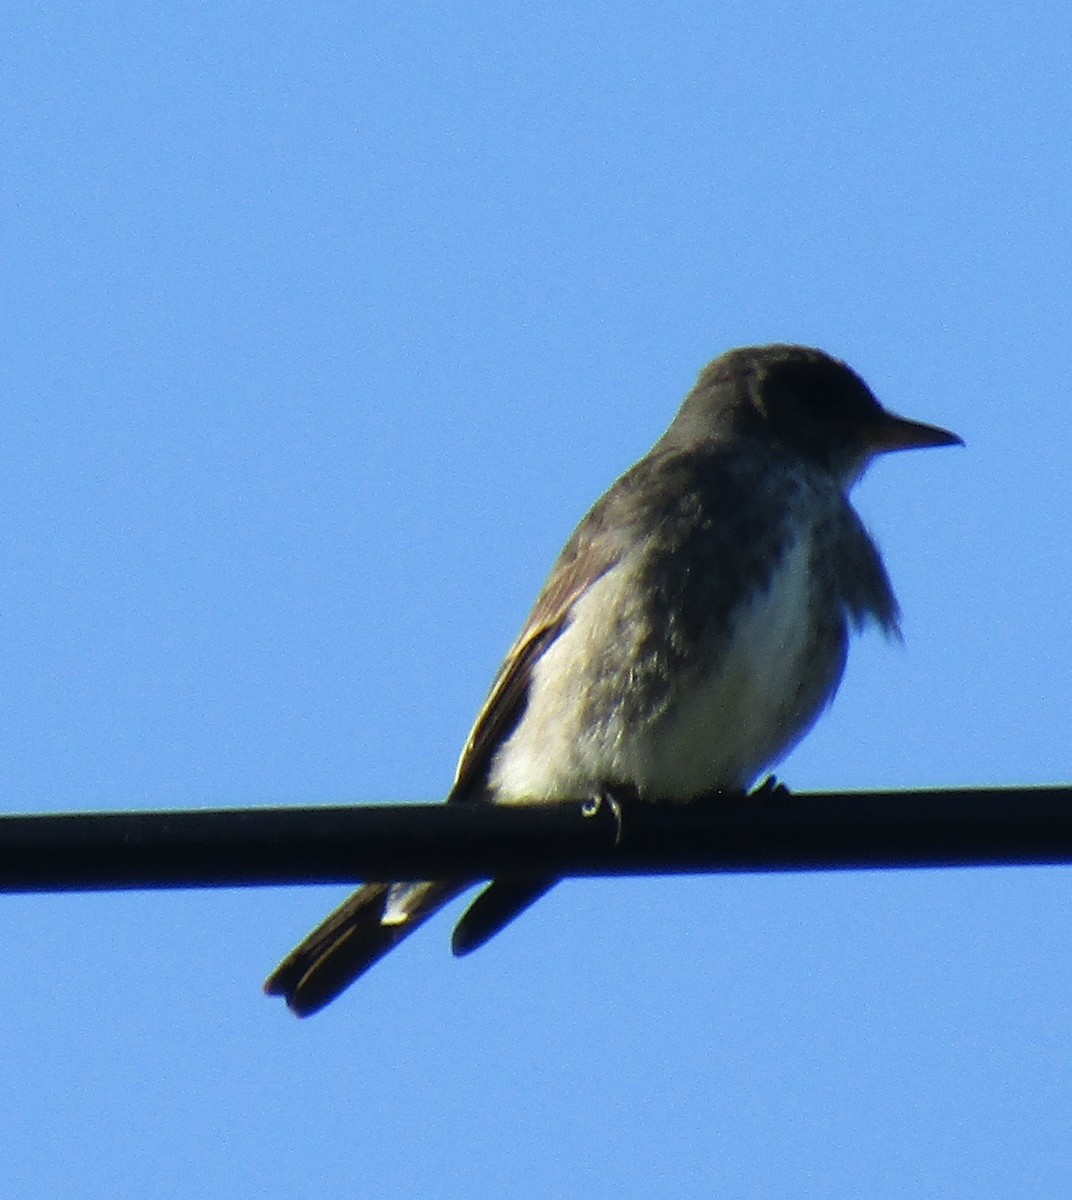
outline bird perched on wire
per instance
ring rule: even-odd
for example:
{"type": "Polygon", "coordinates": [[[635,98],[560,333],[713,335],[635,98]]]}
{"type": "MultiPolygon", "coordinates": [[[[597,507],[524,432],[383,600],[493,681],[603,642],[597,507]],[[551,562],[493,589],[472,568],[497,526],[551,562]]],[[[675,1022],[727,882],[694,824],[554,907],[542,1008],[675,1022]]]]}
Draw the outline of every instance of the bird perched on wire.
{"type": "MultiPolygon", "coordinates": [[[[687,803],[720,791],[743,792],[798,741],[833,697],[845,667],[849,632],[873,622],[889,635],[898,631],[898,607],[879,553],[847,496],[873,457],[894,450],[959,444],[955,433],[888,413],[854,370],[817,349],[788,344],[731,350],[706,367],[662,438],[594,506],[570,537],[501,667],[464,748],[448,803],[539,804],[590,797],[617,805],[647,802],[687,803]]],[[[289,954],[264,985],[302,1016],[319,1009],[470,884],[451,880],[363,886],[289,954]]],[[[475,949],[555,883],[554,879],[493,880],[461,919],[452,939],[455,954],[475,949]]]]}

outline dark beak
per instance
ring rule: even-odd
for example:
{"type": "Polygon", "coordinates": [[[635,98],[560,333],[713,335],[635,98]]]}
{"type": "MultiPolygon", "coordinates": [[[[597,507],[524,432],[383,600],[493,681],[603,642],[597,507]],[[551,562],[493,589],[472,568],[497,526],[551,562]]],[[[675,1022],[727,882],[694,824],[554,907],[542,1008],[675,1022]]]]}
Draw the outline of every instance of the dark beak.
{"type": "Polygon", "coordinates": [[[886,414],[884,420],[875,428],[871,441],[872,452],[876,454],[908,449],[938,447],[965,444],[959,436],[943,428],[899,417],[892,414],[886,414]]]}

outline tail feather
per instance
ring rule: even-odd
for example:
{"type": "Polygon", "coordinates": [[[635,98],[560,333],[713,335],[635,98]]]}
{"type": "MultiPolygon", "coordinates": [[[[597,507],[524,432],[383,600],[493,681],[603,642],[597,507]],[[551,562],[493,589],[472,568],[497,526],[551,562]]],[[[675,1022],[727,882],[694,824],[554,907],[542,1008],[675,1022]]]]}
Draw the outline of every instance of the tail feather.
{"type": "Polygon", "coordinates": [[[455,956],[464,956],[478,949],[551,889],[557,881],[553,879],[508,879],[493,880],[484,891],[480,893],[461,917],[452,935],[452,951],[455,956]]]}
{"type": "Polygon", "coordinates": [[[417,885],[402,918],[395,912],[389,917],[386,910],[395,884],[375,883],[362,887],[337,909],[282,961],[264,984],[266,994],[283,996],[288,1006],[296,1015],[307,1016],[322,1008],[446,904],[468,887],[468,883],[439,882],[417,885]]]}

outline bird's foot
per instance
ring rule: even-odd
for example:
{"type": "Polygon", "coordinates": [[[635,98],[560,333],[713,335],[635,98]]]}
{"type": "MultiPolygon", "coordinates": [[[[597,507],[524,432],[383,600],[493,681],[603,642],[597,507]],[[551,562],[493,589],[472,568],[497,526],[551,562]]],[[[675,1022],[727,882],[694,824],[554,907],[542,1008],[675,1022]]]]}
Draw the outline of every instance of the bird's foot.
{"type": "Polygon", "coordinates": [[[791,793],[787,786],[780,781],[773,775],[769,775],[755,788],[748,795],[748,799],[783,799],[789,797],[791,793]]]}
{"type": "Polygon", "coordinates": [[[612,822],[614,830],[613,844],[617,846],[621,844],[623,833],[623,803],[628,803],[628,798],[624,790],[619,794],[608,786],[603,786],[582,804],[582,812],[585,817],[598,818],[612,822]]]}

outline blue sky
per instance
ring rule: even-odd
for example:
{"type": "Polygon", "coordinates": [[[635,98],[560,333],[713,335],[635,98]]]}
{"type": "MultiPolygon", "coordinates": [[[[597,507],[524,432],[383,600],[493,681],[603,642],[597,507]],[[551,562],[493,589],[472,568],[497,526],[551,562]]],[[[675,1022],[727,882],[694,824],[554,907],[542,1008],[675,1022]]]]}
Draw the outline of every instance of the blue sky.
{"type": "MultiPolygon", "coordinates": [[[[659,435],[704,362],[731,345],[777,340],[814,343],[850,361],[891,409],[959,431],[968,449],[899,456],[876,465],[855,496],[884,552],[904,609],[905,646],[859,641],[837,703],[779,773],[795,790],[1067,782],[1072,609],[1068,389],[1072,87],[1068,6],[735,4],[650,8],[453,5],[32,6],[15,0],[0,17],[0,170],[2,469],[0,792],[9,811],[439,799],[473,716],[558,547],[594,498],[659,435]]],[[[560,888],[478,956],[453,962],[441,918],[322,1015],[300,1024],[258,990],[277,958],[345,893],[315,889],[2,898],[0,996],[5,1178],[18,1197],[506,1196],[1065,1196],[1072,1181],[1069,871],[1024,869],[574,882],[560,888]]]]}

